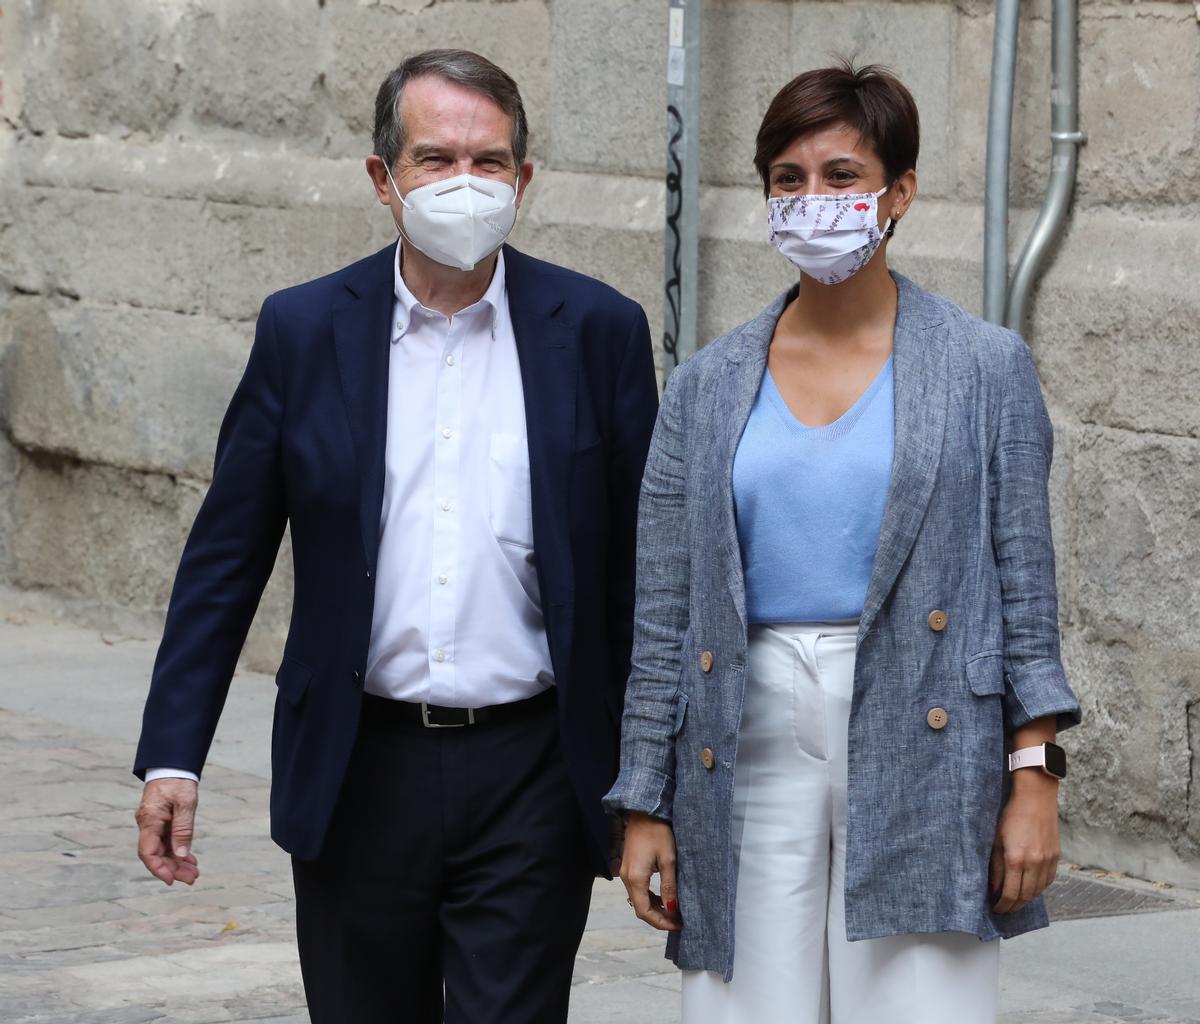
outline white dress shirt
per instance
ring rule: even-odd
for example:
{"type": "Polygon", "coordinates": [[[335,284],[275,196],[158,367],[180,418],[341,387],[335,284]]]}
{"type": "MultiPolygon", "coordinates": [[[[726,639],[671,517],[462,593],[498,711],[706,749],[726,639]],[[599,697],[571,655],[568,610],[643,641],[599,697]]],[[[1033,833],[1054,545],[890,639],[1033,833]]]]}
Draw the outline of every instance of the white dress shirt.
{"type": "Polygon", "coordinates": [[[499,254],[491,284],[481,300],[449,318],[418,303],[400,274],[398,246],[389,384],[386,466],[374,610],[364,690],[398,700],[458,707],[478,707],[528,698],[554,685],[533,549],[530,477],[523,386],[507,300],[503,254],[499,254]]]}
{"type": "MultiPolygon", "coordinates": [[[[554,684],[537,577],[533,541],[529,462],[522,378],[507,299],[503,252],[498,255],[493,278],[483,299],[449,317],[423,306],[403,282],[397,245],[389,373],[385,474],[373,618],[364,685],[366,692],[398,700],[471,708],[516,701],[536,695],[554,684]]],[[[197,776],[182,769],[148,769],[145,779],[197,776]]]]}

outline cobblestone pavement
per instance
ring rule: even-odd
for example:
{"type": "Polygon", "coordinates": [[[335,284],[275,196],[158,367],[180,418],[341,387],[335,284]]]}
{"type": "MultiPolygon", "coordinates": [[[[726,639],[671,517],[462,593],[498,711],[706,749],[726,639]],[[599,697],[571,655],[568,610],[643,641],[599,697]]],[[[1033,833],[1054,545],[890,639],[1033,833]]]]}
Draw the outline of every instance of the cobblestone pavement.
{"type": "MultiPolygon", "coordinates": [[[[13,1024],[138,1024],[142,1022],[299,1024],[307,1020],[294,948],[292,898],[287,857],[267,839],[266,748],[272,687],[262,676],[238,680],[202,786],[196,849],[203,873],[198,886],[166,888],[146,874],[135,857],[132,815],[141,788],[128,769],[152,645],[144,640],[107,637],[3,607],[12,597],[0,594],[0,900],[0,1020],[13,1024]]],[[[1116,1021],[1200,1024],[1200,911],[1194,896],[1123,882],[1113,905],[1122,916],[1070,921],[1004,947],[1004,1024],[1097,1024],[1116,1021]]],[[[617,884],[599,881],[576,969],[571,1024],[609,1021],[670,1023],[678,1020],[678,977],[662,957],[661,939],[633,920],[617,884]]],[[[1081,872],[1062,891],[1079,913],[1103,912],[1114,886],[1081,872]]]]}

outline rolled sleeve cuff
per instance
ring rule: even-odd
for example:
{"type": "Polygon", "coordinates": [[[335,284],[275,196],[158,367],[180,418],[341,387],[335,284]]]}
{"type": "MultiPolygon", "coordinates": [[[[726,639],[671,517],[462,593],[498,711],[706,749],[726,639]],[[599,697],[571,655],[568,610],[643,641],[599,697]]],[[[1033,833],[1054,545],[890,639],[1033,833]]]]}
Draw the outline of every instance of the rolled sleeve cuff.
{"type": "Polygon", "coordinates": [[[640,812],[670,823],[672,819],[672,810],[674,791],[674,778],[652,768],[637,767],[623,769],[613,787],[603,799],[603,805],[608,814],[619,815],[630,812],[640,812]]]}
{"type": "Polygon", "coordinates": [[[1006,684],[1004,698],[1005,714],[1010,732],[1037,719],[1052,715],[1056,716],[1058,730],[1062,731],[1081,722],[1081,708],[1066,679],[1062,664],[1058,659],[1048,658],[1007,667],[1005,678],[1006,684]]]}

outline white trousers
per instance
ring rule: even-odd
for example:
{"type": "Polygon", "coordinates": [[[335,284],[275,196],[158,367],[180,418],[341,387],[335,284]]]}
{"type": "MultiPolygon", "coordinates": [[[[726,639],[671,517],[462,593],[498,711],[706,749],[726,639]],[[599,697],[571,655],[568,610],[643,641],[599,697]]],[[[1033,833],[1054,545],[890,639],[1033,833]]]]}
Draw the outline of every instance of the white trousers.
{"type": "Polygon", "coordinates": [[[735,780],[733,823],[737,870],[734,977],[728,985],[715,972],[685,971],[682,983],[682,1024],[995,1024],[999,984],[999,944],[960,933],[909,935],[847,942],[843,897],[846,845],[848,724],[853,686],[857,625],[803,624],[752,627],[735,780]]]}

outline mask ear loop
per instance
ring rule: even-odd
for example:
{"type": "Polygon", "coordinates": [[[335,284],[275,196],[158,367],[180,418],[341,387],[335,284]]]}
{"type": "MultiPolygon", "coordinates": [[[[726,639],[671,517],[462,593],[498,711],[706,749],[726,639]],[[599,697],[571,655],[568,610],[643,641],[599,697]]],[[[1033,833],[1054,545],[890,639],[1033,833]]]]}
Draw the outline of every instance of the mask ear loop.
{"type": "MultiPolygon", "coordinates": [[[[390,170],[385,160],[385,168],[389,181],[396,196],[405,210],[412,208],[400,194],[390,170]]],[[[421,251],[419,247],[409,238],[403,227],[403,216],[395,222],[399,237],[419,251],[421,251]]]]}
{"type": "MultiPolygon", "coordinates": [[[[889,217],[883,230],[882,237],[883,242],[889,240],[894,236],[896,227],[896,219],[889,217]]],[[[882,189],[875,193],[876,199],[887,193],[891,186],[890,184],[882,189]]]]}
{"type": "Polygon", "coordinates": [[[397,198],[405,209],[409,209],[411,208],[405,199],[399,192],[398,188],[395,183],[389,168],[385,161],[385,173],[386,171],[390,183],[397,198]]]}

